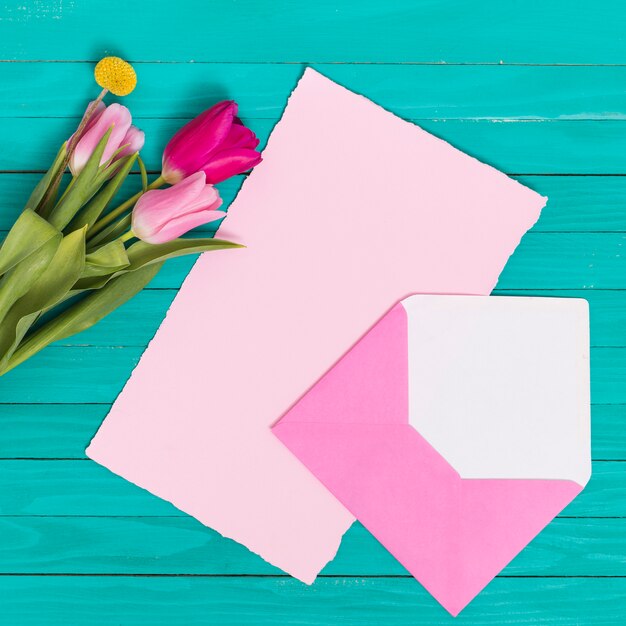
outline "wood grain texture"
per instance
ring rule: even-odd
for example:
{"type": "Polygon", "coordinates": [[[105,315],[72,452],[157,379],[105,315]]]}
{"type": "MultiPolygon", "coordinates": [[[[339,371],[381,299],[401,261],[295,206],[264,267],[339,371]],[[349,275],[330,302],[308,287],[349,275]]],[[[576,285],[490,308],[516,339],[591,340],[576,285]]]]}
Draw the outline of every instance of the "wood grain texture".
{"type": "Polygon", "coordinates": [[[91,3],[78,0],[3,0],[0,24],[0,59],[95,60],[105,51],[124,55],[132,60],[216,62],[287,62],[496,63],[544,63],[622,64],[626,62],[623,35],[623,4],[618,0],[600,0],[592,6],[559,0],[541,3],[485,1],[478,3],[455,0],[445,2],[396,0],[392,3],[321,0],[314,2],[231,0],[208,3],[198,0],[136,2],[130,4],[122,0],[109,0],[106,11],[97,11],[91,3]],[[76,36],[88,32],[88,37],[76,36]]]}
{"type": "MultiPolygon", "coordinates": [[[[152,289],[148,288],[89,330],[61,341],[56,345],[71,346],[137,347],[144,348],[154,335],[177,292],[177,289],[152,289]],[[128,319],[141,320],[141,325],[129,325],[128,319]]],[[[626,291],[618,291],[589,289],[569,290],[511,290],[499,289],[494,292],[499,295],[509,295],[570,298],[582,298],[588,301],[590,306],[591,332],[591,342],[593,347],[626,347],[626,291]]]]}
{"type": "MultiPolygon", "coordinates": [[[[142,574],[161,575],[166,574],[280,576],[283,572],[257,557],[241,545],[226,539],[190,517],[18,517],[0,517],[0,532],[5,539],[0,547],[0,574],[142,574]]],[[[561,517],[551,524],[501,572],[500,576],[626,576],[626,560],[615,548],[626,551],[626,518],[612,519],[586,519],[561,517]]],[[[356,522],[345,535],[336,557],[321,572],[321,576],[410,576],[407,572],[362,525],[356,522]]]]}
{"type": "MultiPolygon", "coordinates": [[[[157,516],[184,515],[171,504],[152,495],[89,460],[0,460],[0,515],[73,516],[157,516]]],[[[563,515],[579,517],[626,517],[626,464],[622,461],[595,461],[593,465],[593,475],[586,489],[564,510],[563,515]]],[[[90,441],[87,435],[83,448],[90,441]]]]}
{"type": "MultiPolygon", "coordinates": [[[[0,622],[2,626],[168,625],[176,624],[342,626],[425,624],[509,625],[623,625],[626,612],[626,329],[626,48],[623,1],[603,0],[592,5],[556,0],[548,3],[399,0],[393,3],[323,0],[313,3],[270,0],[107,1],[106,8],[85,0],[0,0],[0,61],[0,94],[0,234],[8,229],[58,146],[72,131],[88,99],[94,96],[91,61],[108,51],[136,61],[140,87],[125,101],[149,138],[143,155],[152,173],[159,171],[162,147],[181,124],[217,99],[236,98],[243,116],[265,142],[306,64],[505,172],[550,198],[538,223],[522,241],[501,276],[495,294],[587,298],[591,310],[593,478],[584,492],[454,621],[358,523],[349,530],[337,556],[314,585],[306,587],[152,495],[85,459],[84,450],[159,324],[194,259],[171,261],[146,291],[95,328],[51,348],[0,381],[0,622]]],[[[219,186],[226,205],[234,198],[244,178],[238,177],[219,186]]],[[[139,188],[136,174],[123,192],[139,188]]]]}
{"type": "MultiPolygon", "coordinates": [[[[513,178],[548,198],[548,202],[532,232],[626,232],[626,176],[560,176],[524,175],[513,178]]],[[[0,232],[10,228],[31,192],[41,177],[39,173],[6,173],[0,173],[0,194],[3,209],[0,213],[0,232]]],[[[244,176],[237,176],[218,185],[226,209],[232,201],[243,182],[244,176]]],[[[137,175],[129,177],[119,193],[120,202],[140,189],[140,179],[137,175]]],[[[199,232],[213,232],[210,226],[199,228],[199,232]]]]}
{"type": "MultiPolygon", "coordinates": [[[[604,289],[621,290],[626,286],[626,233],[528,233],[523,239],[501,274],[497,285],[498,289],[604,289]]],[[[178,288],[196,260],[190,257],[183,257],[168,262],[150,284],[154,288],[178,288]]],[[[221,250],[210,254],[222,254],[221,250]]]]}
{"type": "Polygon", "coordinates": [[[269,577],[208,577],[186,576],[161,577],[111,576],[11,576],[0,579],[0,602],[3,608],[0,623],[7,626],[21,625],[74,626],[110,626],[117,623],[126,626],[203,626],[210,624],[222,626],[274,626],[280,624],[296,624],[300,626],[431,626],[435,625],[494,626],[538,624],[545,626],[623,626],[623,608],[626,604],[626,580],[622,578],[499,578],[493,581],[458,618],[451,618],[422,587],[412,579],[351,577],[323,578],[308,587],[293,579],[269,577]]]}
{"type": "MultiPolygon", "coordinates": [[[[8,404],[0,405],[0,422],[2,426],[2,436],[0,440],[0,459],[85,459],[84,448],[110,409],[110,403],[94,404],[62,404],[8,404]]],[[[626,422],[626,404],[593,404],[592,409],[592,455],[595,460],[626,460],[626,430],[623,426],[626,422]]]]}
{"type": "MultiPolygon", "coordinates": [[[[219,63],[144,63],[136,65],[139,86],[131,95],[117,100],[131,108],[135,121],[147,118],[190,118],[215,101],[226,98],[236,98],[242,114],[253,119],[275,119],[281,115],[287,97],[302,74],[306,65],[310,65],[331,79],[358,93],[364,93],[378,104],[407,119],[572,120],[625,119],[626,95],[621,87],[626,80],[626,66],[579,66],[435,65],[265,64],[219,63]]],[[[80,117],[86,101],[94,95],[92,63],[57,63],[44,65],[32,63],[0,63],[0,117],[55,118],[80,117]],[[41,91],[54,95],[41,100],[41,91]]]]}
{"type": "MultiPolygon", "coordinates": [[[[64,346],[52,345],[19,367],[0,378],[0,394],[4,403],[109,403],[118,395],[132,370],[138,362],[144,348],[138,347],[64,346]],[[67,376],[68,367],[72,372],[72,376],[67,376]]],[[[626,372],[626,348],[616,347],[598,347],[591,349],[591,366],[593,374],[591,385],[592,401],[597,404],[617,404],[626,403],[626,387],[623,383],[626,372]]],[[[205,402],[211,402],[208,394],[205,402]]]]}
{"type": "MultiPolygon", "coordinates": [[[[626,175],[626,154],[623,149],[626,138],[626,123],[621,120],[536,120],[518,121],[464,120],[418,120],[421,127],[481,160],[510,174],[597,174],[626,175]]],[[[26,171],[47,169],[62,142],[74,131],[76,119],[48,118],[0,118],[0,135],[3,139],[4,150],[0,154],[0,171],[26,171]],[[38,141],[24,142],[24,137],[36,137],[38,141]]],[[[141,154],[150,170],[160,170],[163,147],[171,137],[189,118],[172,119],[150,118],[141,120],[140,126],[149,137],[141,154]]],[[[243,118],[264,143],[278,118],[268,119],[248,118],[244,113],[243,118]]]]}

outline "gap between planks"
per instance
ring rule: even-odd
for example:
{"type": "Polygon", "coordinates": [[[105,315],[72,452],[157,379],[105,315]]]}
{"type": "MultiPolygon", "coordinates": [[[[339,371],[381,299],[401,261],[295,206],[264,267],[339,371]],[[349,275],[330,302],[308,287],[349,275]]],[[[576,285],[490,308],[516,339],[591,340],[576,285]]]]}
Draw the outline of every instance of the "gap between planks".
{"type": "MultiPolygon", "coordinates": [[[[181,61],[152,60],[148,59],[140,60],[134,59],[126,59],[130,64],[177,65],[303,65],[329,66],[338,65],[361,66],[375,65],[380,66],[436,66],[483,67],[626,67],[624,63],[535,63],[513,62],[472,62],[418,61],[395,62],[387,61],[326,61],[304,60],[276,61],[224,60],[220,61],[197,61],[193,60],[181,61]]],[[[75,60],[61,59],[0,59],[0,63],[29,64],[96,64],[100,58],[75,60]]]]}

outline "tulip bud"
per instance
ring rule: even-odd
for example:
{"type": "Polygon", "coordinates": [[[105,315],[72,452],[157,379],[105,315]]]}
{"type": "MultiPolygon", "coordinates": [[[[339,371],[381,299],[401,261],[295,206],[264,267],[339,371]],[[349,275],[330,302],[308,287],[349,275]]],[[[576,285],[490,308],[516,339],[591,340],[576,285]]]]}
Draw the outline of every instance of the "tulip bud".
{"type": "Polygon", "coordinates": [[[125,146],[116,156],[115,160],[139,151],[144,145],[144,133],[135,127],[131,125],[132,119],[130,112],[127,108],[119,104],[112,104],[107,107],[100,102],[93,113],[76,146],[70,160],[69,165],[73,175],[78,175],[88,160],[96,146],[108,130],[112,128],[111,134],[107,142],[100,164],[104,163],[110,159],[120,147],[125,146]]]}
{"type": "Polygon", "coordinates": [[[260,142],[253,132],[249,129],[236,117],[238,106],[234,101],[224,101],[215,105],[181,128],[172,138],[165,148],[163,155],[162,175],[166,182],[173,184],[199,171],[204,171],[208,183],[216,184],[230,177],[250,169],[261,161],[261,154],[255,149],[260,142]]]}
{"type": "Polygon", "coordinates": [[[204,172],[198,172],[167,189],[147,191],[137,202],[132,213],[132,231],[135,236],[149,243],[155,244],[167,242],[177,238],[197,226],[221,219],[226,212],[216,210],[221,206],[222,201],[216,188],[212,184],[207,184],[204,172]]]}

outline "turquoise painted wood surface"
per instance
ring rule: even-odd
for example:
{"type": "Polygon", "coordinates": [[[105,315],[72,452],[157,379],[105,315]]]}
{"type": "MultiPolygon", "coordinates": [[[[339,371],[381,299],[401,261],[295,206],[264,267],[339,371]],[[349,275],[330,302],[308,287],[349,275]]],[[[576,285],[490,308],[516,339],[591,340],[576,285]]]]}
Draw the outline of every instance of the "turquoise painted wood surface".
{"type": "MultiPolygon", "coordinates": [[[[92,90],[92,62],[105,53],[118,53],[136,62],[140,86],[126,101],[149,138],[144,155],[150,171],[158,172],[161,149],[174,130],[215,99],[231,97],[240,101],[242,115],[265,141],[306,63],[498,168],[551,198],[538,223],[524,238],[500,278],[496,293],[587,298],[591,307],[593,476],[588,488],[453,621],[359,523],[349,530],[336,558],[310,588],[288,577],[243,548],[86,459],[83,451],[159,324],[194,260],[171,261],[146,291],[95,328],[51,348],[0,381],[0,624],[10,626],[257,624],[341,625],[474,624],[624,625],[626,610],[626,69],[625,4],[618,0],[603,0],[596,3],[396,0],[392,2],[320,0],[314,3],[271,0],[168,1],[0,0],[0,233],[7,230],[61,141],[72,131],[92,90]]],[[[220,186],[227,204],[234,198],[243,176],[220,186]]],[[[126,185],[129,192],[140,184],[136,176],[126,185]]]]}

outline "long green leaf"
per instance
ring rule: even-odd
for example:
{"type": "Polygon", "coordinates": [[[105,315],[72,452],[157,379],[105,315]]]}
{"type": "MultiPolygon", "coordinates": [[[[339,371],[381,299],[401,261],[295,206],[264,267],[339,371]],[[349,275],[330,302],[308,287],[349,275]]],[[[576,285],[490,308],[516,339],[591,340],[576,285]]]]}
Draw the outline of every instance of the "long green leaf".
{"type": "Polygon", "coordinates": [[[137,158],[137,154],[133,154],[120,160],[120,168],[115,175],[74,217],[67,228],[69,232],[79,229],[86,225],[90,227],[94,224],[116,194],[132,168],[137,158]]]}
{"type": "Polygon", "coordinates": [[[16,351],[0,371],[2,375],[51,343],[71,336],[92,326],[135,295],[145,287],[161,268],[163,263],[157,263],[139,269],[139,270],[127,273],[112,280],[103,288],[90,294],[36,330],[16,351]]]}
{"type": "Polygon", "coordinates": [[[210,250],[217,250],[231,248],[243,248],[244,246],[228,241],[212,238],[179,238],[168,242],[159,244],[150,244],[141,240],[136,242],[129,247],[127,251],[128,257],[133,268],[156,262],[190,254],[198,253],[210,250]]]}
{"type": "Polygon", "coordinates": [[[32,288],[49,266],[62,240],[61,234],[59,233],[14,266],[10,271],[5,274],[0,282],[0,333],[6,324],[5,317],[12,306],[32,288]]]}
{"type": "Polygon", "coordinates": [[[9,359],[30,327],[42,312],[56,305],[64,298],[83,271],[85,263],[85,239],[86,229],[82,229],[64,237],[58,245],[54,255],[45,268],[31,285],[29,290],[11,308],[0,327],[0,372],[5,367],[9,359]]]}
{"type": "Polygon", "coordinates": [[[8,234],[0,249],[0,275],[5,273],[51,239],[59,235],[59,231],[48,223],[45,219],[36,214],[34,210],[27,208],[20,215],[8,234]]]}
{"type": "MultiPolygon", "coordinates": [[[[55,180],[65,158],[66,154],[67,143],[64,143],[57,154],[52,165],[36,186],[26,204],[24,209],[31,209],[34,211],[39,211],[45,214],[47,207],[39,207],[50,186],[55,180]]],[[[54,202],[57,189],[50,194],[50,203],[54,202]]]]}
{"type": "Polygon", "coordinates": [[[169,242],[160,244],[151,244],[141,241],[136,242],[127,249],[127,253],[130,263],[127,268],[109,276],[82,279],[75,285],[75,290],[98,289],[104,286],[109,280],[123,273],[133,271],[150,264],[181,256],[208,251],[232,248],[239,248],[244,247],[239,244],[212,238],[185,239],[180,238],[169,242]]]}
{"type": "Polygon", "coordinates": [[[73,179],[73,184],[50,213],[48,220],[52,225],[61,230],[65,228],[84,204],[95,194],[102,182],[98,178],[100,162],[108,141],[111,132],[110,128],[103,136],[90,156],[87,162],[77,177],[73,179]]]}
{"type": "Polygon", "coordinates": [[[121,270],[129,266],[130,262],[128,258],[124,244],[117,239],[99,248],[93,252],[87,254],[86,258],[85,267],[81,278],[101,276],[112,274],[121,270]]]}

